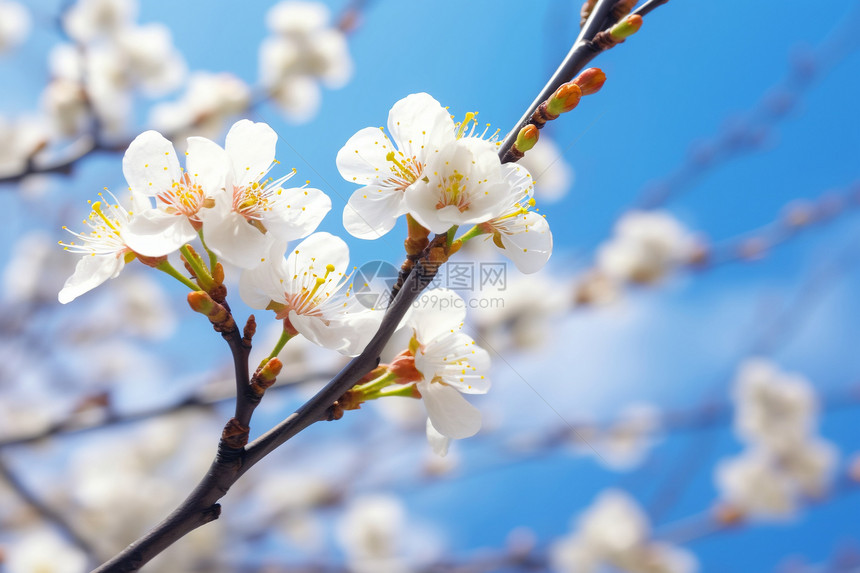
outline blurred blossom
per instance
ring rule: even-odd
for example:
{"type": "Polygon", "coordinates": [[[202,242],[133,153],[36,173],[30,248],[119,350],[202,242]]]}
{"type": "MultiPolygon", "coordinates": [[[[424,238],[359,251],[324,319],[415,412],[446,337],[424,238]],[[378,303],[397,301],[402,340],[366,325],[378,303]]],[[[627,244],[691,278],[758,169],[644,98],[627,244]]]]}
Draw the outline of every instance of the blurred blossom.
{"type": "Polygon", "coordinates": [[[634,211],[623,215],[615,225],[613,237],[598,248],[597,255],[597,265],[600,270],[610,277],[623,282],[650,283],[659,280],[690,257],[695,246],[695,242],[687,229],[670,214],[663,211],[634,211]]]}
{"type": "Polygon", "coordinates": [[[567,308],[569,296],[564,285],[547,273],[525,275],[515,272],[507,272],[504,289],[495,290],[488,287],[482,289],[481,295],[489,299],[500,299],[502,303],[483,306],[479,305],[471,311],[472,324],[478,329],[479,339],[496,352],[502,352],[513,348],[520,349],[531,349],[538,348],[552,336],[553,319],[567,308]]]}
{"type": "Polygon", "coordinates": [[[66,278],[74,269],[75,261],[60,249],[56,248],[58,244],[45,233],[34,231],[24,235],[14,244],[10,259],[3,272],[3,292],[5,300],[18,303],[53,303],[66,278]]]}
{"type": "Polygon", "coordinates": [[[136,3],[123,0],[82,0],[71,7],[64,16],[63,23],[76,44],[58,44],[49,53],[49,65],[53,78],[66,81],[49,88],[43,96],[43,106],[54,121],[60,134],[67,136],[74,135],[74,129],[83,129],[87,123],[80,105],[84,102],[97,114],[99,128],[106,133],[115,135],[127,128],[131,110],[133,90],[140,90],[150,97],[163,95],[179,87],[184,80],[187,70],[184,60],[175,47],[169,29],[161,23],[139,25],[134,22],[137,11],[136,3]]]}
{"type": "Polygon", "coordinates": [[[0,0],[0,55],[14,48],[24,42],[29,34],[31,26],[31,22],[30,15],[23,5],[16,2],[0,0]]]}
{"type": "Polygon", "coordinates": [[[661,428],[660,412],[656,406],[649,404],[633,404],[622,409],[617,418],[610,426],[600,430],[588,440],[593,447],[583,448],[583,452],[590,453],[599,452],[598,461],[611,469],[618,470],[629,470],[640,464],[647,456],[656,441],[661,428]]]}
{"type": "Polygon", "coordinates": [[[742,364],[737,377],[734,396],[736,406],[735,429],[740,439],[746,443],[747,449],[739,455],[723,460],[717,467],[715,478],[723,499],[735,509],[755,517],[768,518],[787,517],[796,512],[802,498],[816,498],[825,494],[839,459],[838,451],[833,445],[817,436],[818,401],[812,385],[801,376],[780,371],[777,366],[763,359],[753,359],[742,364]]]}
{"type": "Polygon", "coordinates": [[[71,37],[79,42],[87,43],[100,38],[113,36],[132,24],[137,16],[138,9],[137,2],[133,0],[79,0],[71,5],[63,16],[63,24],[66,31],[71,37]]]}
{"type": "Polygon", "coordinates": [[[15,175],[25,170],[30,158],[48,142],[49,134],[48,126],[42,119],[33,117],[17,117],[13,121],[0,116],[0,177],[15,175]]]}
{"type": "Polygon", "coordinates": [[[817,397],[810,383],[803,376],[781,372],[774,364],[762,359],[753,359],[742,364],[735,383],[734,400],[736,405],[735,430],[743,440],[761,444],[774,451],[784,452],[801,442],[815,430],[818,407],[817,397]]]}
{"type": "Polygon", "coordinates": [[[600,495],[591,507],[586,510],[577,521],[576,531],[558,541],[553,545],[550,556],[553,570],[562,573],[597,573],[609,566],[617,570],[633,573],[692,573],[698,570],[697,562],[691,554],[668,544],[652,541],[650,525],[646,516],[637,503],[627,494],[618,490],[607,490],[600,495]]]}
{"type": "Polygon", "coordinates": [[[189,136],[196,135],[214,139],[220,136],[230,119],[246,110],[250,104],[251,98],[250,88],[239,78],[229,73],[194,72],[190,75],[185,91],[178,100],[158,104],[152,108],[150,115],[150,123],[154,129],[166,133],[170,133],[175,143],[184,145],[184,139],[189,136]]]}
{"type": "Polygon", "coordinates": [[[574,182],[574,173],[572,167],[567,163],[555,142],[544,134],[540,138],[534,148],[528,151],[518,163],[526,168],[534,176],[535,196],[541,202],[552,203],[560,200],[567,194],[574,182]]]}
{"type": "Polygon", "coordinates": [[[177,318],[170,306],[170,300],[159,282],[149,274],[138,272],[121,275],[116,288],[110,292],[116,300],[112,301],[112,320],[119,323],[116,329],[129,334],[149,339],[165,339],[172,335],[177,325],[177,318]]]}
{"type": "Polygon", "coordinates": [[[404,573],[410,570],[402,558],[401,542],[406,522],[405,510],[398,498],[385,495],[370,495],[353,500],[336,526],[337,541],[346,554],[350,570],[356,573],[404,573]]]}
{"type": "Polygon", "coordinates": [[[295,121],[309,120],[318,111],[321,96],[318,81],[332,89],[342,87],[352,75],[352,64],[345,36],[341,31],[329,25],[330,15],[327,6],[314,2],[285,1],[276,5],[267,13],[267,24],[273,35],[264,39],[260,49],[260,77],[262,83],[289,118],[295,121]]]}
{"type": "Polygon", "coordinates": [[[46,528],[25,531],[23,538],[17,539],[6,547],[4,551],[3,571],[7,573],[84,573],[87,569],[88,561],[84,553],[64,540],[60,535],[46,528]]]}

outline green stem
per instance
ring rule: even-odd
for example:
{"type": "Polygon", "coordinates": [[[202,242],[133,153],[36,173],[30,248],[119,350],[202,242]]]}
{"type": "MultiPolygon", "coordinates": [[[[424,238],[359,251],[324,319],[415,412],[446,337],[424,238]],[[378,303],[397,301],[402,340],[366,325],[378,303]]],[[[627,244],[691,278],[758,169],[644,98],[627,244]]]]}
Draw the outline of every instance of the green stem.
{"type": "Polygon", "coordinates": [[[448,229],[447,234],[447,245],[450,247],[453,243],[458,226],[456,225],[455,225],[448,229]]]}
{"type": "Polygon", "coordinates": [[[463,243],[471,239],[489,232],[483,229],[482,229],[480,225],[475,225],[464,234],[458,240],[463,243]]]}
{"type": "Polygon", "coordinates": [[[199,291],[200,287],[184,276],[172,266],[169,262],[165,260],[157,265],[155,268],[171,276],[190,288],[193,291],[199,291]]]}
{"type": "Polygon", "coordinates": [[[180,247],[180,251],[196,276],[200,286],[194,290],[208,290],[206,285],[211,285],[215,283],[212,277],[208,270],[196,254],[191,252],[188,245],[186,244],[180,247]]]}
{"type": "Polygon", "coordinates": [[[410,384],[401,385],[395,388],[384,389],[364,395],[363,398],[365,401],[370,400],[393,396],[408,397],[415,397],[414,384],[410,383],[410,384]]]}
{"type": "Polygon", "coordinates": [[[362,385],[357,386],[353,388],[353,391],[360,392],[364,394],[369,393],[374,393],[389,385],[395,381],[397,377],[393,372],[389,371],[375,379],[362,385]]]}
{"type": "Polygon", "coordinates": [[[288,341],[292,339],[295,335],[288,332],[284,329],[278,341],[269,355],[261,361],[260,366],[261,367],[267,363],[270,359],[277,357],[288,341]]]}
{"type": "Polygon", "coordinates": [[[199,237],[202,245],[208,254],[209,258],[209,265],[210,271],[214,271],[216,265],[218,261],[217,255],[209,249],[204,239],[203,230],[202,227],[198,232],[199,237]]]}

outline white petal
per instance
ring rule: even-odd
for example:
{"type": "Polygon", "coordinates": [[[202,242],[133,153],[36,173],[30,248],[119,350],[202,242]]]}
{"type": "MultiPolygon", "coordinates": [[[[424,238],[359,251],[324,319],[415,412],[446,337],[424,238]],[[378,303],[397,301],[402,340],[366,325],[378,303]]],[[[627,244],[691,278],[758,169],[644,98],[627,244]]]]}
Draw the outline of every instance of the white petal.
{"type": "Polygon", "coordinates": [[[312,342],[322,347],[334,350],[348,356],[355,356],[362,351],[378,329],[383,313],[370,310],[353,314],[334,316],[299,315],[294,311],[290,311],[289,316],[291,324],[304,336],[312,342]]]}
{"type": "Polygon", "coordinates": [[[204,192],[205,196],[211,196],[217,191],[224,188],[229,164],[226,152],[218,145],[210,140],[200,137],[189,137],[187,141],[186,162],[186,172],[192,181],[200,185],[204,192]]]}
{"type": "MultiPolygon", "coordinates": [[[[242,273],[239,283],[239,294],[243,301],[252,308],[259,309],[265,309],[272,301],[283,302],[284,288],[281,280],[286,274],[286,263],[282,255],[276,255],[268,259],[252,269],[246,270],[242,273]]],[[[277,247],[273,246],[270,252],[272,255],[277,247]]]]}
{"type": "Polygon", "coordinates": [[[307,236],[316,229],[331,208],[331,200],[329,196],[319,189],[311,188],[293,188],[291,189],[283,189],[279,202],[273,211],[265,212],[263,221],[267,229],[278,239],[286,242],[296,240],[307,236]]]}
{"type": "Polygon", "coordinates": [[[324,276],[327,264],[333,264],[336,273],[345,273],[349,262],[349,249],[345,242],[340,238],[325,232],[319,232],[311,235],[294,248],[289,254],[286,267],[288,272],[309,270],[314,274],[324,276]]]}
{"type": "Polygon", "coordinates": [[[193,240],[198,235],[186,217],[179,215],[171,215],[155,209],[136,213],[123,231],[123,237],[130,249],[144,256],[155,257],[167,255],[177,250],[184,244],[193,240]]]}
{"type": "Polygon", "coordinates": [[[268,171],[275,158],[278,135],[268,124],[246,120],[240,120],[232,126],[226,137],[225,145],[226,151],[232,161],[234,172],[236,178],[234,182],[237,186],[244,186],[252,182],[257,181],[268,171]]]}
{"type": "Polygon", "coordinates": [[[371,240],[383,236],[393,228],[399,216],[406,212],[403,192],[395,189],[381,188],[373,186],[366,186],[354,192],[343,212],[343,226],[352,235],[358,238],[371,240]]]}
{"type": "Polygon", "coordinates": [[[538,271],[544,266],[550,257],[552,250],[552,235],[546,219],[536,213],[530,212],[517,216],[525,221],[523,225],[524,230],[510,235],[501,233],[501,241],[505,248],[500,251],[514,262],[520,272],[528,274],[538,271]]]}
{"type": "Polygon", "coordinates": [[[428,415],[434,427],[442,434],[450,438],[459,439],[470,437],[479,431],[481,424],[481,413],[473,406],[454,388],[438,383],[430,383],[425,381],[418,384],[418,388],[424,400],[428,415]]]}
{"type": "Polygon", "coordinates": [[[433,425],[429,417],[426,424],[426,433],[428,441],[435,454],[443,457],[447,455],[450,443],[450,439],[439,432],[433,425]]]}
{"type": "Polygon", "coordinates": [[[117,276],[124,266],[123,256],[108,255],[104,256],[94,255],[84,255],[77,264],[74,273],[66,281],[58,296],[59,302],[65,304],[71,301],[108,280],[117,276]]]}
{"type": "Polygon", "coordinates": [[[223,217],[211,219],[207,218],[204,222],[204,236],[207,246],[220,257],[232,264],[244,269],[254,268],[265,258],[274,239],[264,234],[249,223],[241,214],[231,211],[223,217]]]}
{"type": "Polygon", "coordinates": [[[407,157],[417,157],[421,159],[427,153],[455,140],[455,127],[448,111],[442,107],[439,102],[426,93],[419,93],[410,95],[396,102],[389,113],[388,124],[389,131],[398,147],[407,157]]]}
{"type": "Polygon", "coordinates": [[[385,156],[394,149],[387,135],[380,128],[367,127],[354,134],[339,151],[336,160],[337,167],[342,177],[346,180],[361,184],[379,183],[381,179],[387,178],[390,173],[390,165],[385,156]]]}
{"type": "Polygon", "coordinates": [[[420,343],[425,344],[440,336],[451,333],[451,329],[458,332],[464,321],[466,314],[466,305],[463,299],[456,292],[446,289],[432,289],[424,292],[413,304],[408,319],[408,323],[416,332],[420,343]]]}
{"type": "Polygon", "coordinates": [[[179,163],[172,143],[157,132],[151,130],[143,133],[136,137],[129,146],[123,158],[123,173],[133,191],[152,196],[169,188],[173,182],[179,180],[181,173],[179,163]]]}

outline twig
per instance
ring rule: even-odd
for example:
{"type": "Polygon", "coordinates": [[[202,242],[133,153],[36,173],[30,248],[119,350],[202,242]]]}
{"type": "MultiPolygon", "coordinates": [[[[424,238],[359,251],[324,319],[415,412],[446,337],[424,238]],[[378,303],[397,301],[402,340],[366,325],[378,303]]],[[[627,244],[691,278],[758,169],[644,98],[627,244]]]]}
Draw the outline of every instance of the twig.
{"type": "Polygon", "coordinates": [[[67,519],[63,515],[46,504],[16,475],[4,460],[0,456],[0,476],[7,482],[17,495],[39,514],[44,520],[54,524],[68,539],[84,553],[91,564],[100,561],[100,557],[90,542],[80,535],[67,519]]]}

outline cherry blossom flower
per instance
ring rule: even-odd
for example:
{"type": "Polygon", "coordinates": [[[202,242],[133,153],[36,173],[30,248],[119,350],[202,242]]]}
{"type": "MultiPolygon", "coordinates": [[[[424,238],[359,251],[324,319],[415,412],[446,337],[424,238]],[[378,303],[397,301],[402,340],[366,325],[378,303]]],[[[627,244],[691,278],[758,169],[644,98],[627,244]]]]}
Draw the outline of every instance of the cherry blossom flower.
{"type": "Polygon", "coordinates": [[[375,332],[381,319],[380,313],[363,307],[351,293],[350,275],[346,274],[349,252],[346,243],[331,234],[321,232],[312,234],[291,251],[286,260],[276,255],[242,274],[239,285],[241,298],[253,308],[274,310],[277,318],[285,320],[286,328],[291,328],[316,344],[349,355],[356,355],[362,350],[375,332]]]}
{"type": "Polygon", "coordinates": [[[521,272],[528,274],[540,270],[547,263],[552,251],[552,236],[549,225],[544,217],[529,209],[535,205],[533,194],[534,185],[530,173],[520,165],[504,166],[505,180],[509,194],[509,206],[504,213],[479,225],[480,229],[487,233],[501,253],[510,259],[521,272]]]}
{"type": "Polygon", "coordinates": [[[488,374],[490,359],[487,351],[477,346],[473,339],[460,331],[466,314],[466,302],[454,292],[444,289],[434,289],[423,294],[415,304],[403,322],[402,329],[388,347],[396,345],[409,335],[408,350],[402,356],[414,362],[414,372],[416,388],[423,399],[428,415],[427,438],[436,453],[443,455],[447,452],[449,440],[467,438],[477,433],[481,426],[481,413],[465,399],[461,394],[485,394],[490,388],[488,374]]]}
{"type": "Polygon", "coordinates": [[[661,279],[675,267],[689,258],[695,246],[692,236],[678,221],[667,212],[659,211],[634,211],[624,215],[616,224],[613,238],[599,247],[597,255],[597,267],[612,278],[625,282],[650,283],[661,279]]]}
{"type": "Polygon", "coordinates": [[[12,1],[0,0],[0,54],[12,49],[24,42],[28,35],[31,27],[31,21],[29,13],[21,4],[12,1]]]}
{"type": "Polygon", "coordinates": [[[582,573],[603,571],[605,566],[631,573],[693,573],[698,570],[698,564],[691,554],[670,544],[652,541],[650,523],[640,506],[627,494],[618,490],[607,490],[601,494],[590,508],[578,519],[576,531],[556,542],[551,549],[550,556],[553,570],[562,573],[582,573]]]}
{"type": "Polygon", "coordinates": [[[246,110],[251,100],[251,89],[239,78],[229,73],[194,72],[190,75],[183,95],[176,101],[160,103],[154,106],[150,114],[150,123],[155,129],[165,133],[171,133],[176,144],[180,144],[178,134],[192,135],[192,125],[194,134],[212,138],[220,137],[226,125],[228,118],[246,110]]]}
{"type": "Polygon", "coordinates": [[[409,213],[425,227],[435,233],[444,233],[452,226],[483,223],[503,215],[511,209],[513,185],[526,185],[525,180],[516,176],[517,170],[526,171],[521,167],[509,164],[502,165],[492,142],[476,137],[463,137],[439,149],[439,153],[434,153],[426,170],[426,177],[416,181],[406,189],[405,198],[409,213]]]}
{"type": "Polygon", "coordinates": [[[275,34],[264,39],[260,48],[260,72],[261,82],[290,119],[297,121],[304,121],[315,115],[319,107],[321,97],[318,81],[330,88],[339,88],[346,84],[352,74],[352,64],[344,32],[329,25],[330,13],[325,5],[315,2],[286,1],[277,4],[267,13],[267,25],[275,34]]]}
{"type": "Polygon", "coordinates": [[[123,157],[123,170],[135,200],[135,218],[129,224],[124,236],[134,251],[147,256],[155,257],[169,254],[196,237],[202,225],[201,210],[213,206],[215,193],[224,187],[229,163],[225,152],[221,147],[207,139],[196,137],[189,138],[185,171],[181,168],[173,145],[158,132],[148,130],[134,139],[123,157]],[[150,201],[149,196],[157,199],[155,208],[150,201]]]}
{"type": "Polygon", "coordinates": [[[79,0],[70,5],[69,9],[65,11],[62,18],[64,27],[69,36],[80,42],[88,43],[94,40],[115,35],[120,31],[132,25],[137,16],[138,6],[134,0],[79,0]]]}
{"type": "Polygon", "coordinates": [[[278,135],[266,124],[243,120],[234,124],[227,136],[225,147],[232,168],[227,171],[225,189],[214,192],[215,206],[201,214],[205,227],[205,238],[210,249],[227,261],[242,268],[253,268],[266,256],[274,241],[282,244],[307,236],[314,231],[331,207],[330,198],[320,190],[306,187],[285,189],[281,186],[294,175],[294,171],[276,180],[264,179],[275,164],[275,151],[278,135]]]}
{"type": "Polygon", "coordinates": [[[338,153],[336,162],[343,179],[363,185],[350,198],[343,215],[344,228],[351,234],[362,239],[375,239],[389,232],[399,217],[407,212],[403,193],[409,186],[425,177],[425,167],[431,155],[438,154],[443,147],[456,140],[455,125],[448,112],[434,99],[426,93],[411,94],[393,105],[388,117],[389,138],[382,128],[367,127],[355,134],[338,153]]]}
{"type": "Polygon", "coordinates": [[[117,202],[112,204],[106,201],[91,202],[91,211],[84,223],[90,230],[84,233],[71,233],[82,242],[60,243],[66,250],[83,256],[79,261],[72,276],[68,278],[58,296],[59,301],[64,304],[70,302],[82,294],[119,275],[126,263],[134,259],[135,254],[128,246],[126,233],[131,217],[124,207],[117,202]]]}

